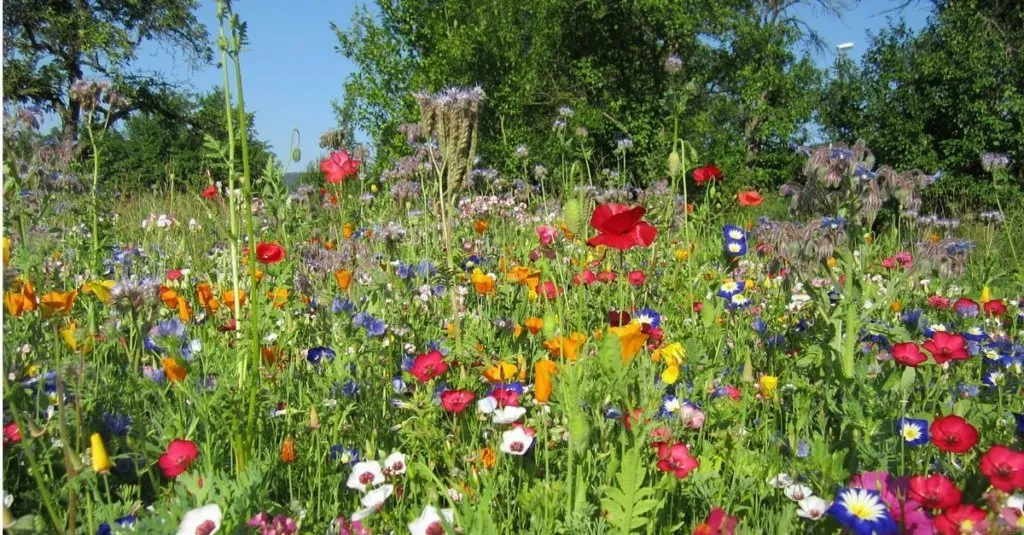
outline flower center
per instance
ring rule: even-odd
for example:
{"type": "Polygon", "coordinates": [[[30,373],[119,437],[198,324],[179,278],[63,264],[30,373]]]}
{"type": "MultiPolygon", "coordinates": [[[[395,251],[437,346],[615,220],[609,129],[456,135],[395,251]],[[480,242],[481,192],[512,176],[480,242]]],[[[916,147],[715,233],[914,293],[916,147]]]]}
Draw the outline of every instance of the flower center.
{"type": "Polygon", "coordinates": [[[441,523],[437,521],[435,521],[426,528],[425,533],[427,535],[444,535],[444,529],[441,523]]]}
{"type": "Polygon", "coordinates": [[[519,453],[519,452],[523,452],[525,448],[523,443],[518,441],[517,442],[513,442],[510,446],[511,451],[519,453]]]}
{"type": "Polygon", "coordinates": [[[374,481],[375,477],[371,472],[365,472],[359,476],[359,482],[363,485],[368,485],[374,481]]]}
{"type": "Polygon", "coordinates": [[[876,515],[873,509],[870,505],[863,503],[854,503],[849,506],[850,514],[864,520],[874,519],[876,515]]]}
{"type": "Polygon", "coordinates": [[[195,535],[209,535],[215,531],[217,527],[214,521],[210,520],[206,520],[198,526],[195,531],[195,535]]]}

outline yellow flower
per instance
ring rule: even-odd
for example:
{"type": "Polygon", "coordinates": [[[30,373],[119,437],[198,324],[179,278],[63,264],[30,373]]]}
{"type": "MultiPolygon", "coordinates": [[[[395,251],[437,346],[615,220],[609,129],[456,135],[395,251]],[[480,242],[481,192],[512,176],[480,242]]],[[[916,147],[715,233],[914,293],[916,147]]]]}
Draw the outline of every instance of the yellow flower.
{"type": "Polygon", "coordinates": [[[674,251],[674,256],[677,261],[681,262],[686,261],[689,257],[690,253],[687,249],[679,248],[674,251]]]}
{"type": "Polygon", "coordinates": [[[93,433],[90,437],[92,463],[92,467],[95,472],[103,474],[108,473],[113,465],[105,448],[101,435],[98,433],[93,433]]]}
{"type": "Polygon", "coordinates": [[[778,377],[774,376],[765,375],[760,377],[759,382],[761,393],[765,396],[770,398],[774,397],[779,381],[778,377]]]}
{"type": "Polygon", "coordinates": [[[830,256],[826,261],[827,266],[831,269],[831,268],[835,268],[837,264],[837,261],[835,257],[831,256],[830,256]]]}
{"type": "Polygon", "coordinates": [[[647,342],[649,335],[642,332],[642,324],[634,322],[621,327],[610,327],[609,331],[613,333],[619,338],[621,354],[623,364],[627,363],[634,358],[637,353],[647,342]]]}
{"type": "Polygon", "coordinates": [[[899,313],[902,309],[902,304],[899,300],[895,300],[890,303],[890,308],[893,313],[899,313]]]}
{"type": "MultiPolygon", "coordinates": [[[[226,307],[233,309],[235,305],[236,296],[236,292],[232,290],[226,290],[222,292],[221,300],[226,307]]],[[[237,292],[239,308],[245,305],[247,294],[245,290],[239,289],[237,292]]]]}
{"type": "Polygon", "coordinates": [[[282,287],[278,287],[272,292],[267,292],[267,296],[271,301],[273,306],[277,308],[283,308],[287,302],[287,299],[290,293],[288,288],[282,287]]]}
{"type": "Polygon", "coordinates": [[[336,281],[339,287],[342,291],[346,291],[349,289],[352,279],[354,273],[350,270],[341,270],[334,273],[336,281]]]}
{"type": "Polygon", "coordinates": [[[673,342],[655,351],[654,355],[651,356],[653,361],[664,360],[666,366],[678,366],[682,364],[686,353],[685,348],[680,342],[673,342]]]}
{"type": "Polygon", "coordinates": [[[342,234],[345,239],[349,239],[353,236],[354,232],[354,226],[350,223],[345,223],[342,230],[342,234]]]}
{"type": "Polygon", "coordinates": [[[4,266],[8,266],[10,261],[11,240],[7,237],[2,237],[2,258],[4,266]]]}
{"type": "Polygon", "coordinates": [[[111,280],[97,280],[84,284],[83,293],[95,295],[99,300],[105,304],[109,304],[112,299],[111,291],[115,284],[115,281],[111,280]]]}
{"type": "Polygon", "coordinates": [[[679,366],[675,365],[670,365],[662,372],[661,377],[662,382],[666,384],[671,385],[678,381],[680,371],[679,366]]]}
{"type": "Polygon", "coordinates": [[[72,351],[81,351],[83,354],[88,353],[93,349],[93,337],[85,332],[80,332],[76,321],[71,321],[68,325],[60,330],[61,336],[72,351]]]}
{"type": "Polygon", "coordinates": [[[484,377],[489,381],[495,383],[507,382],[516,376],[518,370],[516,365],[513,364],[506,361],[502,361],[485,369],[483,373],[484,377]]]}
{"type": "Polygon", "coordinates": [[[535,291],[539,283],[541,274],[540,271],[536,271],[526,266],[517,266],[508,271],[508,277],[509,280],[527,287],[530,291],[535,291]]]}
{"type": "Polygon", "coordinates": [[[985,304],[991,300],[991,290],[987,285],[983,287],[981,294],[980,299],[981,304],[985,304]]]}

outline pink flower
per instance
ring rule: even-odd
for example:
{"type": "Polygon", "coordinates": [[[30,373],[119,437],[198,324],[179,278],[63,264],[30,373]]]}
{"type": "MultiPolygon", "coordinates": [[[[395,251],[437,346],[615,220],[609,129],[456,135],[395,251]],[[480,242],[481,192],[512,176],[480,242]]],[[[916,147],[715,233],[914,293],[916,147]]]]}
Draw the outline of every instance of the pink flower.
{"type": "Polygon", "coordinates": [[[19,428],[16,423],[12,422],[5,425],[3,429],[3,445],[6,446],[13,444],[19,443],[22,439],[19,428]]]}
{"type": "Polygon", "coordinates": [[[949,308],[950,304],[950,300],[944,297],[936,295],[931,295],[927,300],[928,304],[933,307],[938,308],[949,308]]]}
{"type": "Polygon", "coordinates": [[[538,286],[538,290],[541,295],[550,300],[554,300],[563,293],[563,290],[554,283],[550,281],[545,281],[538,286]]]}
{"type": "Polygon", "coordinates": [[[915,343],[911,342],[896,343],[892,346],[891,353],[895,361],[905,366],[916,367],[927,360],[927,357],[923,354],[915,343]]]}
{"type": "Polygon", "coordinates": [[[643,271],[639,270],[632,270],[628,275],[628,281],[632,286],[637,287],[643,285],[646,279],[643,271]]]}
{"type": "Polygon", "coordinates": [[[686,402],[679,408],[679,417],[683,424],[688,428],[696,430],[701,428],[705,419],[705,414],[698,408],[690,403],[686,402]]]}
{"type": "Polygon", "coordinates": [[[410,370],[410,373],[419,380],[425,383],[445,373],[448,367],[444,360],[444,356],[439,351],[435,350],[416,357],[410,370]]]}
{"type": "Polygon", "coordinates": [[[556,237],[557,233],[556,229],[547,225],[540,225],[535,228],[535,231],[542,245],[551,245],[556,237]]]}
{"type": "Polygon", "coordinates": [[[896,259],[893,257],[887,257],[881,261],[881,266],[888,269],[893,269],[896,265],[896,259]]]}
{"type": "Polygon", "coordinates": [[[329,158],[321,162],[321,170],[325,175],[327,181],[333,184],[338,184],[344,181],[345,179],[358,173],[360,162],[351,158],[349,154],[346,150],[340,150],[332,153],[329,158]]]}
{"type": "Polygon", "coordinates": [[[597,280],[604,283],[613,282],[618,277],[614,271],[603,271],[597,274],[597,280]]]}

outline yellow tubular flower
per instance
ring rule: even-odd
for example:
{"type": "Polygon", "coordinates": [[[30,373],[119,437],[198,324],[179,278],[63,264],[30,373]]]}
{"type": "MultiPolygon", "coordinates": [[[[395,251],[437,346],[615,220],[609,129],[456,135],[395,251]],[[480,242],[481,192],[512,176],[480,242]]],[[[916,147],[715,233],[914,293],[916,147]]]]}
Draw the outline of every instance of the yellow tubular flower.
{"type": "Polygon", "coordinates": [[[90,438],[91,447],[92,465],[93,470],[98,473],[105,474],[109,472],[113,465],[105,448],[101,435],[98,433],[93,433],[90,438]]]}

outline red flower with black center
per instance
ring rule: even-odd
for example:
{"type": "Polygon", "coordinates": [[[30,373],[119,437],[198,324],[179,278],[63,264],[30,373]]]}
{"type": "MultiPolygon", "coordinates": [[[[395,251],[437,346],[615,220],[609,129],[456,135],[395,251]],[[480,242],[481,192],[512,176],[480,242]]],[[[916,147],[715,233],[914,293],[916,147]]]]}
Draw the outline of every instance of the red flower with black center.
{"type": "Polygon", "coordinates": [[[708,165],[703,167],[698,168],[693,171],[693,178],[697,185],[701,185],[707,181],[720,181],[722,178],[722,171],[714,165],[708,165]]]}
{"type": "Polygon", "coordinates": [[[471,392],[466,390],[446,390],[440,395],[442,407],[447,411],[457,413],[462,413],[476,396],[471,392]]]}
{"type": "Polygon", "coordinates": [[[979,439],[979,434],[976,428],[961,417],[956,415],[949,415],[941,417],[936,417],[929,428],[931,441],[941,451],[960,454],[967,452],[976,445],[979,439]]]}
{"type": "Polygon", "coordinates": [[[620,250],[627,250],[637,246],[648,247],[654,240],[658,231],[653,226],[642,220],[646,209],[640,206],[631,208],[625,205],[613,203],[606,203],[598,206],[593,213],[590,222],[591,226],[599,231],[598,235],[588,240],[587,244],[593,247],[601,245],[620,250]]]}
{"type": "Polygon", "coordinates": [[[285,257],[285,249],[278,244],[262,242],[256,245],[256,259],[263,264],[273,264],[282,261],[285,257]]]}
{"type": "Polygon", "coordinates": [[[927,356],[923,354],[915,343],[911,342],[896,343],[892,346],[891,353],[895,361],[905,366],[912,367],[916,367],[927,360],[927,356]]]}
{"type": "Polygon", "coordinates": [[[1002,445],[997,445],[991,447],[982,457],[980,461],[981,472],[987,477],[992,486],[1005,492],[1010,493],[1018,489],[1024,489],[1024,453],[1014,451],[1002,445]]]}
{"type": "Polygon", "coordinates": [[[942,475],[936,474],[929,476],[914,476],[909,481],[909,497],[928,509],[947,509],[955,506],[961,502],[961,492],[954,483],[942,475]]]}
{"type": "Polygon", "coordinates": [[[937,364],[942,364],[951,360],[966,360],[970,357],[965,346],[965,341],[962,336],[941,331],[936,331],[932,339],[927,341],[922,344],[923,348],[931,353],[937,364]]]}
{"type": "Polygon", "coordinates": [[[191,441],[180,439],[175,439],[169,444],[165,453],[159,457],[158,464],[165,477],[172,478],[172,479],[177,477],[188,469],[198,456],[198,449],[195,443],[191,441]]]}

